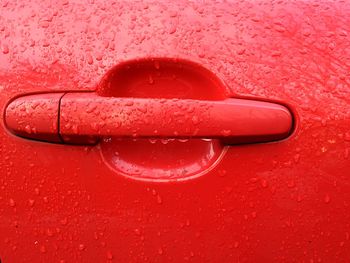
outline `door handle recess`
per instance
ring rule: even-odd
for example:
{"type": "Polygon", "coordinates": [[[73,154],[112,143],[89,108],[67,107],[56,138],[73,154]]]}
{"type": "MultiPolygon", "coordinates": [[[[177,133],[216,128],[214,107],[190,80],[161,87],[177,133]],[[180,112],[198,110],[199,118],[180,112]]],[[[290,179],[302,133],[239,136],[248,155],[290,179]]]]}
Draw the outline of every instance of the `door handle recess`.
{"type": "Polygon", "coordinates": [[[5,113],[5,121],[8,129],[18,136],[45,141],[63,143],[87,144],[96,142],[99,138],[104,137],[171,138],[202,138],[219,139],[228,144],[252,143],[272,141],[284,139],[291,133],[293,122],[292,114],[286,107],[275,103],[252,100],[230,98],[223,100],[212,101],[208,100],[176,99],[159,99],[137,98],[103,97],[95,93],[60,93],[38,94],[20,97],[9,103],[5,113]]]}

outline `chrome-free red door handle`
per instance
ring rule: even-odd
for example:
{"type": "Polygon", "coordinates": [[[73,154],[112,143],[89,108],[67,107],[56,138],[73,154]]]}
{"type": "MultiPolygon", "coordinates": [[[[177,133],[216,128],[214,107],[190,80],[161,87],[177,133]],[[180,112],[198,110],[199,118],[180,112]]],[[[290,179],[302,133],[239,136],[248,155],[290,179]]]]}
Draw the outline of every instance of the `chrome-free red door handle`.
{"type": "Polygon", "coordinates": [[[273,141],[285,138],[290,134],[292,127],[292,115],[286,107],[274,103],[251,100],[229,98],[224,100],[216,101],[184,99],[158,99],[103,97],[99,96],[95,93],[69,93],[65,94],[43,94],[21,97],[11,102],[6,111],[6,125],[14,133],[20,136],[42,140],[66,143],[88,143],[105,136],[128,137],[200,138],[220,139],[229,144],[273,141]]]}

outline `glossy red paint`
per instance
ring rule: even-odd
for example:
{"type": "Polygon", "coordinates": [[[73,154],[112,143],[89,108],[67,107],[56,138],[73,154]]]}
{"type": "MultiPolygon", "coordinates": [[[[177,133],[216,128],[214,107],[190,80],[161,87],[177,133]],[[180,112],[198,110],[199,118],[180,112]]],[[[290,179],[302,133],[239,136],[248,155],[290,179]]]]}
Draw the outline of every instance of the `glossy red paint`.
{"type": "MultiPolygon", "coordinates": [[[[25,94],[94,91],[108,80],[114,67],[126,61],[165,57],[191,61],[209,70],[208,76],[223,81],[218,90],[204,91],[201,98],[194,97],[198,92],[183,94],[186,89],[159,91],[150,85],[146,91],[124,88],[108,89],[99,96],[116,97],[159,98],[168,94],[169,98],[204,100],[219,100],[225,97],[259,99],[287,105],[293,112],[295,119],[294,133],[284,141],[225,147],[225,155],[217,140],[185,143],[170,141],[120,141],[106,137],[98,145],[82,146],[45,143],[13,136],[6,128],[3,119],[0,132],[0,257],[3,262],[177,262],[186,260],[198,262],[348,262],[350,257],[350,185],[349,181],[350,123],[350,54],[349,45],[350,23],[350,5],[348,1],[327,2],[323,1],[273,1],[225,3],[190,3],[186,1],[167,3],[136,3],[105,1],[57,1],[53,4],[49,1],[30,0],[25,2],[4,1],[0,3],[0,105],[3,112],[10,101],[25,94]],[[157,164],[164,159],[163,166],[154,168],[151,173],[174,172],[199,164],[208,171],[197,177],[180,182],[140,181],[125,176],[122,163],[135,172],[153,168],[142,166],[142,157],[157,164]],[[203,150],[193,153],[193,160],[186,160],[194,143],[212,152],[212,157],[202,156],[203,150]],[[134,165],[130,150],[133,146],[140,162],[134,165]],[[182,154],[177,158],[170,152],[182,146],[182,154]],[[176,169],[168,169],[175,161],[176,169]]],[[[116,74],[111,79],[119,80],[130,76],[116,74]]]]}

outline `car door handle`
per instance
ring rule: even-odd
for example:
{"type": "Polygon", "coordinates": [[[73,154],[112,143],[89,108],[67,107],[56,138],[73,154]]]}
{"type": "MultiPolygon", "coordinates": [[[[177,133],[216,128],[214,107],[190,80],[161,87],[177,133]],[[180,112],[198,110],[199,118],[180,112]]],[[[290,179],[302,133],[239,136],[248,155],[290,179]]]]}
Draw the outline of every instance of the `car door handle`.
{"type": "Polygon", "coordinates": [[[228,144],[251,143],[272,141],[284,139],[290,134],[293,124],[292,113],[284,106],[273,103],[253,100],[230,98],[218,101],[185,99],[163,99],[112,97],[104,97],[94,93],[72,93],[35,94],[17,98],[8,105],[5,116],[7,126],[13,133],[22,137],[54,142],[86,144],[95,142],[102,137],[171,138],[202,138],[219,139],[228,144]]]}

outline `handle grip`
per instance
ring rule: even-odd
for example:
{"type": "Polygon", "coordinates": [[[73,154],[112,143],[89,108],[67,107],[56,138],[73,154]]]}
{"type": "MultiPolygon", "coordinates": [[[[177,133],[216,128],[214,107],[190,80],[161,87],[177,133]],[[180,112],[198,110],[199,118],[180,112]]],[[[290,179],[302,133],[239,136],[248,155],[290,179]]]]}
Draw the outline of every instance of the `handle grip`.
{"type": "Polygon", "coordinates": [[[204,138],[219,139],[228,144],[260,142],[279,140],[288,136],[292,128],[292,116],[288,109],[282,105],[260,101],[237,99],[227,99],[220,101],[214,101],[183,99],[160,99],[101,97],[94,93],[69,93],[60,95],[47,94],[33,95],[20,98],[12,102],[6,110],[6,122],[9,129],[21,136],[53,141],[50,137],[61,140],[66,143],[87,143],[95,141],[100,137],[108,136],[125,137],[137,137],[198,138],[204,138]],[[46,115],[48,109],[56,108],[50,116],[46,115]],[[25,105],[25,111],[19,109],[25,105]],[[28,126],[32,127],[28,134],[28,126]],[[34,103],[41,106],[33,107],[34,103]],[[57,127],[52,124],[57,122],[57,127]]]}

